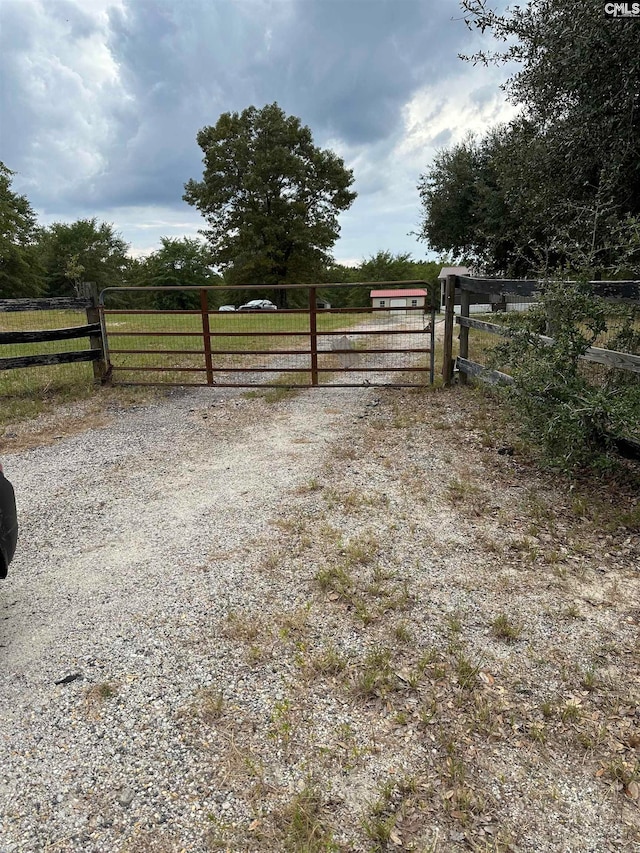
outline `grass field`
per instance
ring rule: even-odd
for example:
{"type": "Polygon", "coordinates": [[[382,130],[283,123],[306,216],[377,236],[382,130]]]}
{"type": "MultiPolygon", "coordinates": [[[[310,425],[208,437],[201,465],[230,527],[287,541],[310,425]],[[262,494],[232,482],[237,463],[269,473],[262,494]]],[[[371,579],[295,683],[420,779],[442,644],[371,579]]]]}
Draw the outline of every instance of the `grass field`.
{"type": "MultiPolygon", "coordinates": [[[[111,363],[114,369],[116,381],[157,381],[196,384],[206,383],[206,371],[202,332],[202,319],[199,313],[188,315],[173,314],[153,315],[108,314],[106,318],[111,363]],[[138,371],[134,368],[158,368],[157,372],[138,371]]],[[[309,366],[309,316],[305,313],[238,313],[210,314],[209,323],[214,379],[221,372],[241,369],[274,370],[273,374],[265,374],[265,382],[275,379],[278,371],[292,372],[297,384],[307,384],[305,373],[309,366]]],[[[317,321],[318,333],[352,328],[356,325],[371,319],[371,315],[364,314],[319,314],[317,321]]]]}

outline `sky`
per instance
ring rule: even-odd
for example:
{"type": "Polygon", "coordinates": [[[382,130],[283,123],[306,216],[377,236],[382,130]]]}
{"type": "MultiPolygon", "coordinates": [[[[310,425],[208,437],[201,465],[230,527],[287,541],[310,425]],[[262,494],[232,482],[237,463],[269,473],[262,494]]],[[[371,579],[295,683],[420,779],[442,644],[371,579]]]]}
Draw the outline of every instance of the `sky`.
{"type": "Polygon", "coordinates": [[[182,200],[185,182],[202,177],[202,152],[195,141],[198,129],[215,124],[222,113],[275,102],[310,127],[316,145],[334,150],[354,172],[357,200],[340,218],[341,235],[332,252],[339,263],[356,264],[380,251],[408,252],[417,260],[435,257],[415,235],[422,216],[417,184],[438,150],[458,142],[470,131],[479,133],[515,114],[500,86],[508,74],[504,68],[474,65],[457,57],[489,44],[465,26],[458,0],[0,0],[0,160],[14,172],[13,190],[27,196],[42,225],[93,217],[111,223],[130,245],[131,255],[142,256],[160,247],[160,237],[196,237],[205,224],[198,211],[182,200]]]}

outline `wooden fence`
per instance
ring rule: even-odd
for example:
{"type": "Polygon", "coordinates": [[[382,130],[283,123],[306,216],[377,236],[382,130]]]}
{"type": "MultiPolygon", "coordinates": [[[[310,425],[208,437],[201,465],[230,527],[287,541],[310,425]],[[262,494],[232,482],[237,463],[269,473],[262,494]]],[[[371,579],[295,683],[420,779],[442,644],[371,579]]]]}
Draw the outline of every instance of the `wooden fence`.
{"type": "Polygon", "coordinates": [[[27,344],[88,338],[89,348],[70,351],[51,353],[52,352],[0,358],[0,371],[77,362],[93,362],[94,377],[98,382],[103,380],[106,370],[103,354],[102,333],[100,321],[96,289],[88,285],[85,297],[38,298],[32,299],[0,299],[0,313],[11,312],[81,310],[86,311],[87,323],[83,325],[65,328],[21,331],[8,331],[0,332],[0,344],[27,344]]]}
{"type": "MultiPolygon", "coordinates": [[[[541,292],[543,285],[540,281],[524,280],[505,280],[467,277],[463,276],[448,276],[445,291],[445,322],[443,367],[442,372],[444,384],[451,385],[454,369],[458,369],[461,383],[466,383],[470,375],[492,384],[514,382],[508,374],[489,369],[484,365],[469,359],[469,330],[473,329],[504,337],[510,336],[512,332],[507,326],[473,319],[469,315],[472,294],[485,295],[493,302],[501,300],[508,295],[516,295],[530,299],[541,292]],[[456,323],[460,326],[459,343],[459,356],[453,361],[453,330],[456,323]],[[460,288],[460,316],[454,315],[454,300],[456,288],[460,288]]],[[[640,303],[640,281],[598,281],[589,283],[595,294],[613,302],[640,303]]],[[[586,361],[598,363],[611,368],[625,370],[640,374],[640,356],[591,346],[582,357],[586,361]]],[[[550,346],[554,343],[553,338],[539,334],[540,341],[550,346]]]]}

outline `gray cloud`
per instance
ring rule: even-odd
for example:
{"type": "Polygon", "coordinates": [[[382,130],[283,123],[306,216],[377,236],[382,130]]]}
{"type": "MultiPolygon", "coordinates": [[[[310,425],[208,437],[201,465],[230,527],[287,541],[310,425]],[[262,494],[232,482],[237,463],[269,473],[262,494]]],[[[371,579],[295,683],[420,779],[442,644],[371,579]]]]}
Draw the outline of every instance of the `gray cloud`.
{"type": "MultiPolygon", "coordinates": [[[[418,0],[379,0],[370,3],[360,0],[331,0],[317,3],[296,3],[291,19],[285,23],[281,37],[274,45],[275,65],[284,71],[278,82],[293,112],[302,113],[310,124],[343,139],[350,144],[368,144],[397,132],[401,109],[414,90],[427,79],[441,77],[445,72],[442,60],[452,12],[458,8],[455,2],[428,3],[418,0]]],[[[272,82],[262,73],[266,92],[272,92],[272,82]]],[[[448,66],[456,63],[455,51],[450,49],[448,66]]]]}
{"type": "Polygon", "coordinates": [[[32,53],[34,38],[32,26],[33,21],[31,4],[11,2],[0,6],[0,32],[2,40],[0,54],[0,96],[1,111],[0,138],[2,157],[6,160],[6,164],[16,169],[22,164],[25,153],[25,140],[32,138],[37,128],[38,118],[29,94],[28,77],[30,70],[29,58],[32,53]]]}
{"type": "Polygon", "coordinates": [[[49,11],[52,19],[69,26],[68,27],[69,37],[71,41],[77,41],[81,39],[87,38],[96,32],[98,28],[95,20],[80,7],[71,0],[55,0],[57,1],[47,7],[49,11]]]}
{"type": "Polygon", "coordinates": [[[451,130],[445,129],[436,135],[432,140],[432,146],[437,149],[444,148],[451,144],[452,140],[452,135],[451,130]]]}
{"type": "Polygon", "coordinates": [[[196,132],[206,123],[214,123],[224,110],[244,108],[252,102],[254,83],[243,56],[253,57],[263,47],[264,31],[260,19],[238,11],[233,3],[207,3],[196,0],[177,4],[173,2],[140,2],[129,0],[122,10],[112,10],[109,17],[108,47],[119,70],[120,82],[127,96],[128,108],[120,117],[117,139],[108,152],[109,169],[95,184],[101,201],[121,205],[146,203],[167,204],[180,202],[185,181],[199,173],[201,154],[195,143],[196,132]]]}
{"type": "MultiPolygon", "coordinates": [[[[99,211],[154,208],[175,212],[176,221],[186,213],[181,198],[185,181],[201,175],[201,153],[195,141],[197,131],[226,112],[275,101],[310,126],[317,144],[334,146],[355,168],[358,192],[378,205],[398,210],[397,187],[414,192],[418,171],[412,162],[401,162],[396,153],[406,131],[406,107],[426,86],[439,94],[426,101],[416,128],[431,142],[446,144],[452,131],[441,127],[448,78],[461,72],[457,52],[470,49],[469,36],[460,20],[458,0],[174,0],[30,0],[0,0],[0,118],[2,122],[0,158],[18,173],[16,185],[44,215],[72,219],[99,211]],[[431,115],[437,128],[428,136],[431,115]]],[[[495,87],[483,79],[469,97],[480,110],[490,103],[495,87]]],[[[357,226],[349,213],[348,231],[357,226]]],[[[403,207],[414,210],[415,197],[403,207]]]]}

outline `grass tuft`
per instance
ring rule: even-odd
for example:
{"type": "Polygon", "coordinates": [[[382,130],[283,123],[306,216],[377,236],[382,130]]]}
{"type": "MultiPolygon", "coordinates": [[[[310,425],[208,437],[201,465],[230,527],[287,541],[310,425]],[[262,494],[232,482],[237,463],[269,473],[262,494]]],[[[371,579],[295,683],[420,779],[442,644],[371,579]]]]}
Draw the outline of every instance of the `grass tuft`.
{"type": "Polygon", "coordinates": [[[491,626],[492,632],[495,637],[510,642],[514,642],[519,639],[523,629],[520,625],[513,622],[502,612],[492,621],[491,626]]]}

